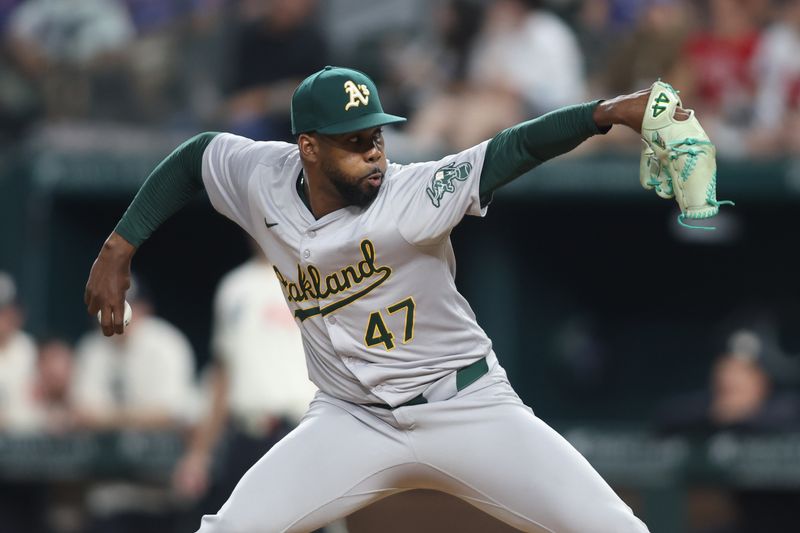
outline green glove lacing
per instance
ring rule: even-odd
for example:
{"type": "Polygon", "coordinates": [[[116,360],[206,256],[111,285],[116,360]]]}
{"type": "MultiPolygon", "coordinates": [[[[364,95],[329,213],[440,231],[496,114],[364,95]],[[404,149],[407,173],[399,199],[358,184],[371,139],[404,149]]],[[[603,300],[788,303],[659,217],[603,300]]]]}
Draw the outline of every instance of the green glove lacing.
{"type": "MultiPolygon", "coordinates": [[[[679,177],[684,182],[688,180],[697,163],[697,155],[706,153],[705,150],[693,148],[691,146],[713,145],[710,141],[700,140],[693,138],[687,138],[680,140],[671,141],[666,144],[670,148],[669,159],[673,161],[686,154],[688,157],[679,177]],[[683,148],[685,144],[689,148],[683,148]]],[[[722,205],[736,205],[733,201],[724,200],[719,202],[716,198],[716,171],[711,179],[706,191],[706,202],[713,207],[718,208],[722,205]]],[[[692,229],[700,229],[709,231],[717,229],[715,227],[705,226],[696,226],[685,223],[685,218],[694,219],[708,217],[697,217],[681,212],[678,216],[678,221],[681,226],[692,229]]],[[[672,178],[667,171],[670,182],[672,178]]]]}

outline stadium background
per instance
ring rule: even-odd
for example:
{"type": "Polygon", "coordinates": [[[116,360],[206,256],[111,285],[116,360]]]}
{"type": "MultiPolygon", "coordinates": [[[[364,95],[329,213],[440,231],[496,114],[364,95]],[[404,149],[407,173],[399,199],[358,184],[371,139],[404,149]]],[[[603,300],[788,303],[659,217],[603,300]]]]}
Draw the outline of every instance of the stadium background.
{"type": "MultiPolygon", "coordinates": [[[[386,133],[389,158],[404,162],[439,156],[499,125],[485,116],[525,119],[561,105],[641,89],[660,76],[680,89],[688,107],[695,108],[719,149],[719,197],[737,202],[715,220],[716,233],[678,228],[676,206],[640,189],[637,181],[639,140],[620,132],[587,143],[573,155],[549,163],[498,192],[485,220],[465,220],[452,236],[458,259],[458,283],[490,337],[518,392],[539,416],[567,434],[597,465],[656,531],[703,531],[737,516],[736,487],[778,490],[795,503],[800,482],[800,447],[793,433],[800,416],[762,437],[767,454],[745,475],[715,463],[710,441],[690,439],[676,467],[662,441],[649,440],[663,427],[665,405],[678,394],[706,388],[715,359],[731,349],[731,335],[746,328],[759,342],[758,357],[779,392],[792,395],[800,378],[800,324],[795,227],[800,194],[797,89],[800,84],[800,2],[759,0],[554,0],[541,2],[298,0],[78,0],[58,2],[2,0],[0,6],[3,45],[0,55],[0,269],[14,275],[26,317],[24,329],[38,338],[57,336],[73,342],[93,326],[82,305],[83,285],[98,248],[153,166],[182,140],[202,130],[235,131],[258,138],[286,138],[289,90],[306,74],[328,63],[362,68],[377,80],[385,109],[411,118],[408,127],[386,133]],[[510,12],[547,19],[547,24],[521,30],[517,40],[500,38],[512,28],[510,12]],[[515,76],[512,69],[535,72],[546,57],[564,67],[537,76],[515,76]],[[498,61],[504,50],[526,62],[498,61]],[[436,143],[417,139],[420,128],[426,128],[436,143]],[[68,14],[59,3],[80,6],[68,14]]],[[[248,257],[247,243],[238,228],[215,213],[205,198],[199,198],[165,224],[138,252],[133,267],[149,288],[159,314],[187,334],[197,354],[198,373],[208,360],[212,291],[222,275],[248,257]]],[[[5,476],[11,484],[26,480],[24,469],[5,476]]]]}

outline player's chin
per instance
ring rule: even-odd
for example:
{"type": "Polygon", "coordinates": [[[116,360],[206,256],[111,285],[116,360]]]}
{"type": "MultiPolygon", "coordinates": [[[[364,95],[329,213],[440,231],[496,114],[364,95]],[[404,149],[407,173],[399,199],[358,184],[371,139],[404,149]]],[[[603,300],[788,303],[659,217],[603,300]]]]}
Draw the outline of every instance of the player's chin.
{"type": "Polygon", "coordinates": [[[366,206],[370,204],[377,196],[381,186],[381,182],[376,185],[367,185],[361,192],[359,204],[362,206],[366,206]]]}
{"type": "Polygon", "coordinates": [[[342,197],[344,198],[348,205],[353,205],[361,207],[366,207],[376,198],[383,182],[383,175],[381,172],[379,176],[372,174],[364,176],[353,181],[337,180],[332,182],[342,197]]]}
{"type": "Polygon", "coordinates": [[[366,207],[376,198],[383,182],[383,178],[382,175],[379,179],[375,180],[364,179],[358,184],[357,193],[353,199],[353,203],[361,207],[366,207]]]}

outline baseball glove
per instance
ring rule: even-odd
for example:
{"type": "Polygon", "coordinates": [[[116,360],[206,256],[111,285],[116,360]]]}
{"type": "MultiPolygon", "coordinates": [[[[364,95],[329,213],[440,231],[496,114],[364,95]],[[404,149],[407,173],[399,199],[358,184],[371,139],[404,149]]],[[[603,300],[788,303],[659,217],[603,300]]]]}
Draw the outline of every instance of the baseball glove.
{"type": "Polygon", "coordinates": [[[675,198],[681,210],[678,220],[681,225],[691,228],[713,230],[713,227],[686,224],[686,219],[693,220],[711,218],[717,214],[721,205],[734,205],[729,201],[717,201],[716,196],[716,149],[699,123],[693,111],[688,109],[689,119],[675,120],[674,114],[677,107],[682,105],[678,92],[669,85],[659,80],[652,85],[641,129],[644,145],[641,156],[640,169],[640,182],[645,189],[654,190],[661,197],[667,199],[675,198]]]}

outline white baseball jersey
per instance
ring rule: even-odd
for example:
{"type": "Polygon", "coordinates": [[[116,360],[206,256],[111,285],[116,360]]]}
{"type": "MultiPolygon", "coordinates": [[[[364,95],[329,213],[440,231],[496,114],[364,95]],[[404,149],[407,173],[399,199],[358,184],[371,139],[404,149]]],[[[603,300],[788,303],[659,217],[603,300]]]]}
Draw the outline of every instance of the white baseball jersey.
{"type": "Polygon", "coordinates": [[[182,421],[190,410],[195,394],[193,382],[194,374],[194,360],[193,351],[186,337],[176,327],[162,319],[154,316],[138,317],[136,325],[123,338],[106,338],[98,331],[89,332],[79,341],[75,351],[76,365],[72,388],[72,396],[79,409],[102,414],[107,414],[121,408],[142,411],[158,411],[170,414],[178,421],[182,421]]]}
{"type": "Polygon", "coordinates": [[[0,346],[0,431],[27,431],[36,429],[36,419],[33,387],[36,377],[36,368],[37,350],[33,340],[26,332],[18,331],[13,333],[4,345],[0,346]]]}
{"type": "Polygon", "coordinates": [[[439,161],[406,165],[390,164],[376,199],[367,207],[345,207],[316,220],[298,194],[296,183],[302,168],[297,146],[280,142],[257,142],[230,134],[219,134],[204,151],[202,172],[205,186],[214,208],[244,228],[259,244],[276,271],[288,303],[302,331],[310,379],[326,394],[355,403],[385,403],[395,407],[419,395],[430,383],[491,353],[491,342],[475,320],[474,313],[455,287],[455,262],[449,234],[465,214],[482,216],[486,209],[480,206],[479,183],[487,142],[439,161]]]}
{"type": "Polygon", "coordinates": [[[270,264],[253,258],[225,275],[218,287],[214,301],[214,323],[212,341],[214,356],[223,362],[230,378],[229,395],[230,410],[236,417],[264,419],[267,415],[286,416],[297,422],[305,412],[317,389],[308,379],[303,354],[300,332],[293,317],[286,307],[281,289],[270,264]]]}
{"type": "Polygon", "coordinates": [[[310,379],[320,388],[299,426],[266,453],[243,477],[218,513],[204,516],[198,533],[306,533],[386,496],[414,488],[430,488],[450,493],[525,532],[574,533],[598,532],[647,533],[647,529],[575,449],[533,414],[516,395],[467,302],[454,287],[455,263],[449,233],[465,214],[483,215],[478,188],[487,143],[437,161],[408,165],[390,164],[376,199],[367,207],[346,207],[315,220],[296,190],[301,164],[297,146],[278,142],[256,142],[226,133],[215,137],[203,153],[203,179],[213,206],[247,230],[259,243],[276,270],[285,298],[302,331],[310,379]],[[460,370],[482,359],[487,372],[465,387],[450,386],[460,370]],[[424,392],[427,403],[408,402],[424,392]],[[435,399],[433,391],[450,391],[435,399]]]}

